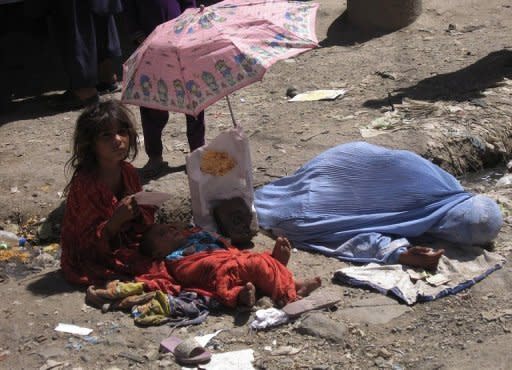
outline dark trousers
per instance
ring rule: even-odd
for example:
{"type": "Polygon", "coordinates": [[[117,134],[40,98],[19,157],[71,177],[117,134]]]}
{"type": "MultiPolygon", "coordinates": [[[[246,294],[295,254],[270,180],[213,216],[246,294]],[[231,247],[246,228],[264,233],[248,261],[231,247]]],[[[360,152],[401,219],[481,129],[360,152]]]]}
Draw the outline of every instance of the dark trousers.
{"type": "MultiPolygon", "coordinates": [[[[168,111],[159,110],[142,107],[140,107],[141,118],[144,140],[144,145],[146,153],[150,158],[162,156],[163,151],[162,136],[162,132],[168,121],[169,115],[168,111]]],[[[201,111],[196,119],[194,116],[186,115],[186,120],[187,128],[186,130],[190,151],[192,151],[204,145],[205,141],[205,126],[204,111],[201,111]]]]}
{"type": "Polygon", "coordinates": [[[61,50],[65,68],[70,80],[70,89],[93,87],[98,83],[98,64],[107,59],[121,55],[121,49],[115,20],[113,14],[95,12],[87,0],[61,0],[54,3],[53,19],[56,31],[57,42],[61,50]]]}

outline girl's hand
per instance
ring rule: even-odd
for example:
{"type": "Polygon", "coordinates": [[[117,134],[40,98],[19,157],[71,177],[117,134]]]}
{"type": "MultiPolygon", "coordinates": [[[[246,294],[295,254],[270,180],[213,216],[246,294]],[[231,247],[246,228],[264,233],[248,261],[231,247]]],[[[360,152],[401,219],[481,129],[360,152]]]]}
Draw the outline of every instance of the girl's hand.
{"type": "Polygon", "coordinates": [[[133,195],[125,197],[119,201],[118,205],[113,214],[111,220],[120,225],[122,225],[126,222],[131,220],[135,218],[140,214],[140,210],[136,201],[133,195]]]}
{"type": "Polygon", "coordinates": [[[122,226],[127,222],[139,216],[140,216],[141,212],[136,201],[132,195],[126,197],[119,201],[118,205],[109,221],[106,226],[106,234],[109,239],[113,238],[121,229],[122,226]]]}

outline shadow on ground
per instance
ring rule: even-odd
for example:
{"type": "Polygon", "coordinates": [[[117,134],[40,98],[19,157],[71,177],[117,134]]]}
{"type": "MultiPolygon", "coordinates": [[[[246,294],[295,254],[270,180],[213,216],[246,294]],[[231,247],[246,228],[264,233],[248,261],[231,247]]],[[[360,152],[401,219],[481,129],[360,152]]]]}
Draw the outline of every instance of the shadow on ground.
{"type": "Polygon", "coordinates": [[[389,105],[390,99],[392,104],[398,104],[402,102],[403,98],[410,98],[416,100],[430,101],[432,102],[442,100],[467,101],[486,97],[482,92],[486,89],[498,86],[502,82],[504,78],[512,78],[512,50],[503,49],[491,53],[472,64],[462,69],[452,72],[438,75],[419,81],[416,85],[396,90],[391,98],[385,97],[379,99],[366,101],[363,105],[372,108],[378,108],[389,105]]]}
{"type": "Polygon", "coordinates": [[[137,171],[141,180],[142,184],[144,185],[148,184],[151,180],[156,180],[169,174],[181,172],[186,172],[186,165],[174,166],[172,167],[167,165],[162,166],[155,175],[151,176],[146,176],[144,173],[143,168],[138,168],[137,171]]]}
{"type": "MultiPolygon", "coordinates": [[[[31,119],[53,115],[69,110],[65,108],[57,108],[57,95],[67,89],[69,84],[60,53],[51,23],[46,17],[33,19],[25,17],[23,2],[15,3],[2,5],[0,13],[0,80],[2,84],[0,91],[0,126],[12,122],[31,119]]],[[[135,47],[130,43],[126,27],[121,18],[117,21],[123,57],[113,61],[118,76],[121,76],[121,63],[130,56],[135,47]]]]}
{"type": "Polygon", "coordinates": [[[27,284],[27,290],[28,290],[35,295],[40,296],[49,296],[53,295],[73,292],[77,290],[77,288],[68,283],[65,279],[60,269],[52,271],[36,276],[31,282],[27,284]]]}
{"type": "Polygon", "coordinates": [[[344,11],[329,27],[327,33],[327,37],[319,43],[322,47],[341,46],[349,46],[366,42],[372,39],[377,38],[392,32],[393,31],[380,31],[364,30],[357,27],[349,22],[347,11],[344,11]]]}

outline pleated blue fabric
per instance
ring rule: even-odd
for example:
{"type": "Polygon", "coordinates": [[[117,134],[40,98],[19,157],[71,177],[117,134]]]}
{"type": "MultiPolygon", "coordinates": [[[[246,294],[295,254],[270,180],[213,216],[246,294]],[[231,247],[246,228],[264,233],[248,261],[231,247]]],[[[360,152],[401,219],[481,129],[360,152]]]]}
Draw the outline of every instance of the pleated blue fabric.
{"type": "Polygon", "coordinates": [[[334,147],[315,157],[292,175],[277,180],[262,187],[255,192],[255,205],[260,226],[271,230],[275,235],[288,237],[298,248],[315,251],[349,261],[366,262],[397,263],[399,252],[404,251],[408,243],[406,239],[394,239],[419,236],[428,233],[456,243],[476,244],[489,241],[496,236],[503,221],[497,204],[489,198],[480,195],[477,202],[466,202],[475,196],[465,191],[457,179],[429,161],[410,151],[389,149],[364,142],[353,142],[334,147]],[[457,206],[458,211],[449,213],[457,206]]]}

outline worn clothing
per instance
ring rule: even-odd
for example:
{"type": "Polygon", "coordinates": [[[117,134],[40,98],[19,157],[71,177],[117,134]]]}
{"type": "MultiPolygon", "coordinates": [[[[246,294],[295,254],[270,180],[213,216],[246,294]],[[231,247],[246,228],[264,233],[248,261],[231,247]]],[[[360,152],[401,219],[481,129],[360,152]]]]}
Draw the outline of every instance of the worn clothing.
{"type": "MultiPolygon", "coordinates": [[[[154,208],[141,206],[141,215],[140,219],[127,223],[115,239],[108,241],[104,235],[104,227],[112,216],[118,204],[119,200],[104,183],[100,182],[92,173],[80,172],[72,179],[66,203],[66,207],[61,230],[61,267],[66,279],[72,283],[84,285],[98,284],[121,277],[134,278],[145,283],[146,290],[153,290],[158,289],[172,293],[179,292],[180,288],[169,274],[163,261],[152,261],[139,253],[138,246],[139,237],[154,220],[154,208]]],[[[142,190],[137,174],[133,166],[126,162],[122,162],[122,176],[124,187],[124,196],[130,195],[142,190]]]]}
{"type": "Polygon", "coordinates": [[[236,307],[238,295],[248,282],[253,283],[257,291],[263,295],[271,297],[275,301],[281,301],[285,303],[296,300],[297,296],[294,279],[290,270],[275,259],[268,253],[256,253],[248,251],[241,251],[235,248],[230,248],[226,250],[220,249],[212,251],[204,251],[172,261],[168,261],[168,268],[171,273],[184,289],[194,290],[206,295],[211,295],[227,307],[236,307]]]}
{"type": "Polygon", "coordinates": [[[123,3],[127,26],[129,32],[132,38],[135,39],[140,36],[144,37],[150,34],[159,24],[177,17],[181,14],[181,6],[177,0],[123,0],[123,3]]]}
{"type": "Polygon", "coordinates": [[[498,233],[502,224],[502,218],[498,205],[488,197],[475,195],[465,191],[454,177],[429,161],[410,151],[388,149],[363,142],[355,142],[337,146],[324,152],[306,164],[295,173],[266,185],[255,192],[255,205],[260,226],[272,230],[275,234],[288,237],[297,247],[322,253],[348,261],[365,262],[396,263],[400,254],[409,243],[406,239],[393,239],[403,237],[415,237],[426,234],[460,244],[484,244],[490,242],[498,233]]]}
{"type": "MultiPolygon", "coordinates": [[[[162,133],[169,119],[169,112],[144,107],[140,107],[141,118],[144,140],[144,147],[148,157],[157,157],[161,156],[163,152],[162,133]]],[[[204,145],[205,143],[205,124],[204,111],[199,113],[197,118],[186,114],[186,132],[190,150],[192,151],[204,145]]]]}
{"type": "Polygon", "coordinates": [[[212,233],[204,231],[200,231],[187,236],[183,244],[177,249],[165,257],[168,260],[177,260],[183,258],[185,255],[185,251],[195,253],[207,250],[212,251],[218,249],[226,249],[226,242],[224,239],[217,236],[212,233]]]}
{"type": "Polygon", "coordinates": [[[121,49],[114,14],[118,13],[123,9],[120,0],[55,0],[51,5],[52,18],[56,31],[57,45],[60,47],[65,68],[70,80],[70,89],[93,87],[99,82],[98,73],[98,64],[107,59],[121,56],[121,49]]]}

